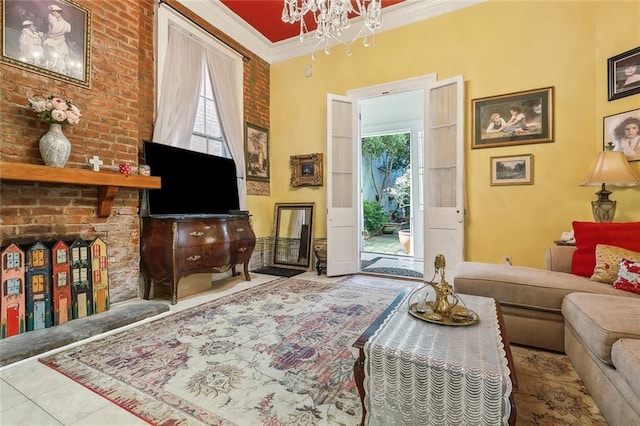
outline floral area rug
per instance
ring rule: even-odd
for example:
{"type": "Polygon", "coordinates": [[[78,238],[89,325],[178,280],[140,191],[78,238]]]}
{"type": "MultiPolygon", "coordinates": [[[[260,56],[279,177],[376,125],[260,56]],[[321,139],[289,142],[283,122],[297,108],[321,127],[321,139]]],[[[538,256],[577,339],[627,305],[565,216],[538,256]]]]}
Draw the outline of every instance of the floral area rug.
{"type": "Polygon", "coordinates": [[[351,345],[402,289],[420,284],[408,281],[354,276],[335,284],[283,278],[240,292],[39,360],[152,424],[163,425],[358,425],[361,418],[361,404],[353,379],[354,352],[351,345]]]}
{"type": "Polygon", "coordinates": [[[517,411],[517,426],[542,425],[556,426],[563,425],[598,426],[607,426],[606,422],[601,416],[597,407],[577,375],[567,355],[513,345],[511,347],[519,388],[514,394],[517,411]]]}
{"type": "MultiPolygon", "coordinates": [[[[353,365],[356,354],[350,346],[402,289],[421,283],[370,276],[350,276],[335,284],[288,278],[280,278],[264,284],[45,358],[41,361],[152,424],[161,425],[235,425],[239,426],[360,425],[361,403],[353,379],[353,365]]],[[[602,426],[606,423],[565,355],[511,345],[519,388],[514,394],[518,416],[516,426],[543,425],[571,425],[602,426]]]]}

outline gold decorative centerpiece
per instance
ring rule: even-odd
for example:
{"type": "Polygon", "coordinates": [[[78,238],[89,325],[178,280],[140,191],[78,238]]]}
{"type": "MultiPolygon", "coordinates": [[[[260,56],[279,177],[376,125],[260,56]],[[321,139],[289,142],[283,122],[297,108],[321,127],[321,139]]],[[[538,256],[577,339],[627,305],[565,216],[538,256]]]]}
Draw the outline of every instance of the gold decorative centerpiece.
{"type": "Polygon", "coordinates": [[[418,288],[411,293],[408,299],[409,309],[409,313],[416,318],[432,323],[448,325],[469,325],[474,324],[479,321],[478,315],[473,311],[464,306],[464,302],[460,299],[451,286],[445,279],[446,260],[442,254],[438,254],[435,258],[434,263],[434,275],[431,282],[426,282],[424,286],[418,288]],[[436,284],[435,279],[438,274],[440,277],[440,282],[436,284]]]}

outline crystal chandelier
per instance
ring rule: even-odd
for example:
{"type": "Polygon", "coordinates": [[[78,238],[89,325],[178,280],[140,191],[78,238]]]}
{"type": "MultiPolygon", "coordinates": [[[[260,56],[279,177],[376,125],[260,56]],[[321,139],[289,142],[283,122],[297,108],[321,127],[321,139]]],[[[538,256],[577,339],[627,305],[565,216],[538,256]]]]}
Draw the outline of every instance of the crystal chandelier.
{"type": "Polygon", "coordinates": [[[351,55],[350,47],[353,42],[364,35],[363,44],[366,48],[372,45],[375,31],[382,26],[381,9],[381,0],[284,0],[282,15],[282,21],[288,23],[300,22],[300,41],[304,42],[304,35],[309,32],[304,19],[305,15],[310,12],[317,26],[316,34],[317,42],[314,46],[312,58],[316,59],[315,53],[319,46],[324,44],[325,53],[330,54],[329,42],[333,39],[347,47],[347,55],[351,55]],[[362,17],[363,25],[351,42],[345,42],[341,38],[350,27],[349,15],[362,17]]]}

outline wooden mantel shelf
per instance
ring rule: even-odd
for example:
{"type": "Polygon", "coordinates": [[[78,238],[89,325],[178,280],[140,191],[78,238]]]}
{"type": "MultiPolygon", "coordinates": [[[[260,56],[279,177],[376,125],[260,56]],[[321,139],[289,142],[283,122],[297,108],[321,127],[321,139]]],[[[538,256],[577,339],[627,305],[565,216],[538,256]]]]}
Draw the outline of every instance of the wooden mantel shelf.
{"type": "Polygon", "coordinates": [[[33,182],[58,183],[81,185],[98,186],[98,217],[108,217],[111,212],[112,203],[120,187],[144,189],[159,189],[161,185],[161,177],[130,175],[112,172],[97,172],[89,170],[66,168],[60,168],[37,165],[16,163],[0,162],[0,180],[33,182]]]}

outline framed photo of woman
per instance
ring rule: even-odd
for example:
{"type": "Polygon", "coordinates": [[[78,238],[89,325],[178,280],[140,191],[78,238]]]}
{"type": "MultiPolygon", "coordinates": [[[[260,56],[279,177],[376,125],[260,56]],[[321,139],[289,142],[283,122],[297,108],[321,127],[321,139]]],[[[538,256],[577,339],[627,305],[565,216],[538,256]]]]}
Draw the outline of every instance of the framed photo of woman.
{"type": "Polygon", "coordinates": [[[613,151],[623,151],[628,161],[640,161],[640,109],[637,109],[605,117],[603,128],[604,133],[603,142],[603,148],[607,147],[608,143],[613,143],[613,151]]]}
{"type": "Polygon", "coordinates": [[[608,59],[608,99],[609,101],[640,93],[640,47],[635,48],[608,59]]]}

